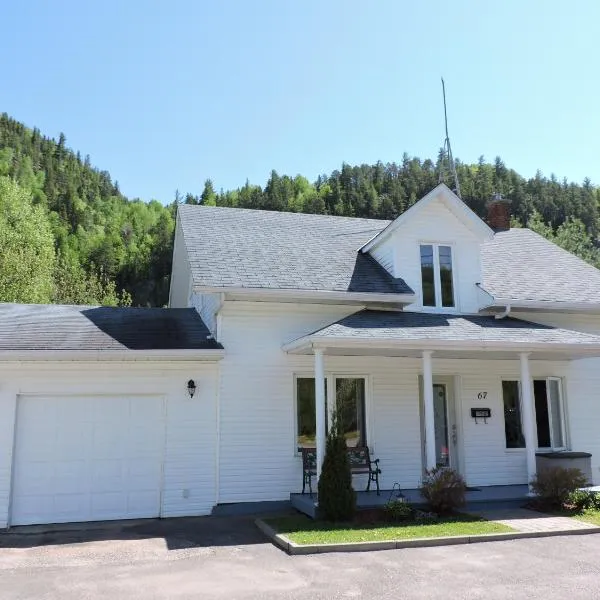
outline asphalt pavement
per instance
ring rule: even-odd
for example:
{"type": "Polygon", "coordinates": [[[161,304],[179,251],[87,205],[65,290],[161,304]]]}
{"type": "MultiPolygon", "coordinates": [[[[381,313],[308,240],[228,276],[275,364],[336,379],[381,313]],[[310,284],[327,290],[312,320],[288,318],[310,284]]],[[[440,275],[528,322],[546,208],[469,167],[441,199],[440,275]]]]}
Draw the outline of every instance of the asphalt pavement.
{"type": "Polygon", "coordinates": [[[456,546],[410,549],[365,553],[289,556],[268,543],[249,518],[210,517],[75,527],[45,532],[30,527],[20,534],[0,534],[0,599],[75,600],[229,599],[233,600],[276,599],[410,599],[561,600],[594,599],[600,597],[600,534],[508,541],[456,546]]]}

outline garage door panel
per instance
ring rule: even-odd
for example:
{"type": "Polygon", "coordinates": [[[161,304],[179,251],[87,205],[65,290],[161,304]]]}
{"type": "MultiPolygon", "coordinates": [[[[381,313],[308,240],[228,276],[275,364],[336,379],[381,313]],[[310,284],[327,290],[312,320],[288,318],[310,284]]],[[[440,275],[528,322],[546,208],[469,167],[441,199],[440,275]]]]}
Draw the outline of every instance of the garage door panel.
{"type": "Polygon", "coordinates": [[[161,422],[163,418],[164,408],[164,404],[160,399],[155,397],[151,398],[137,397],[133,397],[129,399],[129,408],[133,423],[138,422],[142,419],[148,416],[153,423],[161,422]]]}
{"type": "Polygon", "coordinates": [[[53,484],[54,476],[54,472],[53,468],[49,468],[47,461],[28,461],[28,468],[30,472],[29,476],[26,481],[24,478],[15,476],[13,484],[13,499],[20,496],[37,495],[42,496],[47,493],[53,484]]]}
{"type": "MultiPolygon", "coordinates": [[[[91,402],[90,398],[84,397],[79,397],[65,396],[60,398],[59,402],[54,403],[55,419],[59,422],[67,422],[73,424],[77,423],[82,424],[93,422],[93,415],[91,409],[91,402]]],[[[47,398],[40,398],[38,402],[48,404],[47,398]]],[[[36,406],[36,413],[38,409],[36,406]]]]}
{"type": "Polygon", "coordinates": [[[107,421],[103,423],[95,423],[91,438],[91,456],[99,458],[118,458],[122,457],[129,442],[126,435],[126,429],[124,429],[122,422],[115,422],[107,421]]]}
{"type": "Polygon", "coordinates": [[[121,397],[103,397],[97,398],[92,401],[92,406],[93,420],[95,423],[110,422],[115,422],[120,423],[127,422],[129,418],[129,399],[127,396],[121,397]]]}
{"type": "Polygon", "coordinates": [[[54,460],[67,461],[77,459],[85,460],[90,433],[89,425],[84,429],[79,423],[69,427],[68,435],[62,436],[62,439],[58,440],[56,438],[60,431],[60,425],[58,425],[58,429],[53,432],[53,436],[48,438],[44,444],[47,448],[46,461],[50,455],[54,460]]]}
{"type": "Polygon", "coordinates": [[[88,477],[87,463],[83,460],[73,460],[69,461],[58,461],[53,464],[47,466],[48,472],[52,469],[53,473],[51,486],[68,494],[76,493],[80,490],[82,485],[88,477]]]}
{"type": "Polygon", "coordinates": [[[162,479],[162,461],[165,431],[163,399],[158,397],[24,397],[18,399],[11,520],[13,525],[24,524],[151,517],[159,516],[162,479]]]}
{"type": "Polygon", "coordinates": [[[107,491],[113,492],[123,490],[126,486],[126,476],[124,472],[125,467],[121,459],[114,459],[110,460],[95,460],[91,465],[91,476],[90,489],[92,493],[107,491]]]}

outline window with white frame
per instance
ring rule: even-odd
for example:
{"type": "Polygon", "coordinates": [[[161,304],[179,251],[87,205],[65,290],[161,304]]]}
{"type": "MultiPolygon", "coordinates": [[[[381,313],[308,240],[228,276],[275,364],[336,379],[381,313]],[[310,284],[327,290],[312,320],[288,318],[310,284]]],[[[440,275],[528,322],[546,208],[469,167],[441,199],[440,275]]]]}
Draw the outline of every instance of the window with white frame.
{"type": "MultiPolygon", "coordinates": [[[[316,444],[316,408],[315,379],[308,377],[296,377],[296,432],[298,452],[303,447],[310,448],[314,448],[316,444]]],[[[324,379],[326,405],[325,412],[325,419],[327,416],[327,389],[326,382],[324,379]]]]}
{"type": "MultiPolygon", "coordinates": [[[[537,448],[541,450],[558,450],[565,449],[567,445],[566,438],[565,413],[561,382],[560,378],[550,377],[544,379],[533,379],[533,390],[535,413],[535,425],[537,444],[537,448]]],[[[525,448],[525,443],[522,426],[521,409],[521,397],[520,384],[517,380],[510,381],[505,379],[502,383],[504,411],[506,448],[525,448]]]]}
{"type": "MultiPolygon", "coordinates": [[[[341,422],[341,426],[346,438],[347,447],[361,447],[367,445],[366,421],[366,404],[365,395],[366,385],[364,377],[334,377],[335,392],[334,405],[337,409],[341,422]]],[[[316,443],[315,380],[310,377],[296,377],[296,441],[298,449],[303,447],[314,448],[316,443]]],[[[327,393],[326,395],[325,419],[327,424],[327,393]]],[[[324,381],[325,390],[327,390],[326,381],[324,381]]]]}
{"type": "Polygon", "coordinates": [[[455,307],[452,246],[440,244],[420,244],[420,251],[422,288],[422,295],[423,307],[451,308],[455,307]]]}

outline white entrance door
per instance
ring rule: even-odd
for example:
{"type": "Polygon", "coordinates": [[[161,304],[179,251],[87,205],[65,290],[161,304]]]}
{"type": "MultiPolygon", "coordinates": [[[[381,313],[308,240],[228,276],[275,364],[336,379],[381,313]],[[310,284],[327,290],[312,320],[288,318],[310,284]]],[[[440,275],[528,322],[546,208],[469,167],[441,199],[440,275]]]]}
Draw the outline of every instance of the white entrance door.
{"type": "Polygon", "coordinates": [[[165,439],[164,399],[154,396],[41,397],[37,396],[22,396],[18,399],[12,486],[11,525],[156,517],[160,515],[163,451],[165,439]]]}

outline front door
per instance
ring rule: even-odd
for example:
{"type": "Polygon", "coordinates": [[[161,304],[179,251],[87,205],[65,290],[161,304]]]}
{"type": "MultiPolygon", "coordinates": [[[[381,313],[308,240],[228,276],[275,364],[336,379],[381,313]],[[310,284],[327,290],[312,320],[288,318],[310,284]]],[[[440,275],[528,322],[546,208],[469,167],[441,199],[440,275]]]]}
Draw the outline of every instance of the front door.
{"type": "MultiPolygon", "coordinates": [[[[457,427],[454,408],[453,387],[450,381],[446,382],[436,381],[433,385],[434,423],[436,458],[437,467],[448,467],[458,470],[457,449],[457,427]]],[[[425,458],[425,434],[424,415],[423,396],[421,391],[421,428],[423,444],[422,449],[422,456],[424,468],[426,463],[425,458]]]]}

